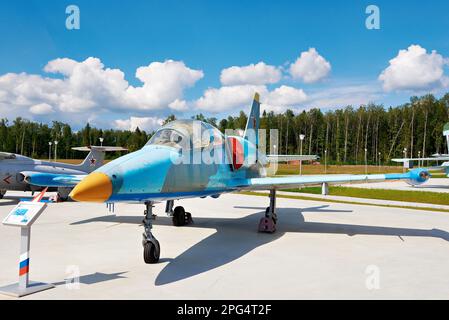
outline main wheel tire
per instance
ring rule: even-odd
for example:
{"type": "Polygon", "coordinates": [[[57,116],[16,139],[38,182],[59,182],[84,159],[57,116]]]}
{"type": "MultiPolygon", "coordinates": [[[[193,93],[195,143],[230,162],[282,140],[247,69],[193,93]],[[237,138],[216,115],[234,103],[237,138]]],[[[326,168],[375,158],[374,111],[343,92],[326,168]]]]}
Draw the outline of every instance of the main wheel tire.
{"type": "Polygon", "coordinates": [[[193,221],[192,216],[190,212],[186,212],[185,214],[186,222],[185,221],[186,225],[189,224],[193,223],[193,221]]]}
{"type": "Polygon", "coordinates": [[[174,227],[175,226],[184,226],[186,223],[186,214],[184,208],[181,206],[176,206],[173,212],[173,218],[172,218],[174,227]]]}
{"type": "MultiPolygon", "coordinates": [[[[265,212],[265,216],[267,219],[270,215],[269,214],[270,207],[267,207],[265,212]]],[[[271,217],[273,221],[276,225],[277,221],[277,215],[275,214],[271,217]]]]}
{"type": "Polygon", "coordinates": [[[154,243],[150,241],[145,244],[144,247],[143,257],[146,264],[153,264],[158,262],[160,257],[160,247],[159,242],[155,239],[154,238],[154,243]]]}

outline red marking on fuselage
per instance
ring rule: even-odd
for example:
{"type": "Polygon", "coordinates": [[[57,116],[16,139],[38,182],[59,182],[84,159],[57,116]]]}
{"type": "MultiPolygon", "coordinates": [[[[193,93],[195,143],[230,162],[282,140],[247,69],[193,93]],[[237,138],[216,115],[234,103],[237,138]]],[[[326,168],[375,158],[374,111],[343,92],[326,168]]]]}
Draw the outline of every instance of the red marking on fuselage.
{"type": "Polygon", "coordinates": [[[9,175],[3,179],[4,182],[8,184],[12,183],[8,180],[13,176],[9,175]]]}
{"type": "Polygon", "coordinates": [[[232,160],[234,169],[237,170],[241,167],[242,167],[244,160],[244,153],[243,148],[240,142],[234,137],[229,137],[230,142],[231,140],[232,156],[232,160]]]}

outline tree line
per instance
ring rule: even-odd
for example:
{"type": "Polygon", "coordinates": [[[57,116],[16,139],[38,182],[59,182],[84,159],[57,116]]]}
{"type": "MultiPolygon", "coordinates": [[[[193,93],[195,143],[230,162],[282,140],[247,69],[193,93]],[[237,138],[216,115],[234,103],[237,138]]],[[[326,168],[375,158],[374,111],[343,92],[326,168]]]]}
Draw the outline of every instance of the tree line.
{"type": "MultiPolygon", "coordinates": [[[[263,112],[260,125],[262,129],[279,129],[279,142],[278,153],[287,154],[299,154],[301,145],[299,135],[305,135],[302,145],[302,154],[318,154],[323,160],[325,156],[328,163],[343,164],[377,164],[386,162],[395,157],[428,156],[434,153],[448,153],[445,139],[442,135],[443,126],[449,120],[449,93],[438,99],[430,94],[419,97],[412,97],[409,102],[399,106],[386,108],[382,105],[370,104],[356,107],[350,106],[324,112],[316,107],[296,114],[289,109],[282,113],[263,112]]],[[[11,122],[6,119],[0,119],[0,151],[12,152],[43,159],[48,158],[49,142],[58,141],[57,154],[59,159],[82,158],[86,155],[70,149],[75,146],[100,145],[99,138],[103,138],[103,145],[122,146],[132,152],[141,148],[154,133],[138,129],[134,131],[109,129],[105,130],[92,127],[88,124],[79,131],[73,131],[69,124],[53,120],[51,125],[29,121],[20,117],[11,122]]],[[[227,129],[244,129],[248,116],[241,110],[238,116],[230,116],[224,119],[206,118],[202,113],[191,118],[208,122],[217,127],[223,132],[227,129]]],[[[165,122],[176,119],[174,115],[170,115],[165,122]]],[[[108,157],[115,157],[119,154],[109,154],[108,157]]],[[[54,157],[54,143],[51,150],[54,157]]]]}

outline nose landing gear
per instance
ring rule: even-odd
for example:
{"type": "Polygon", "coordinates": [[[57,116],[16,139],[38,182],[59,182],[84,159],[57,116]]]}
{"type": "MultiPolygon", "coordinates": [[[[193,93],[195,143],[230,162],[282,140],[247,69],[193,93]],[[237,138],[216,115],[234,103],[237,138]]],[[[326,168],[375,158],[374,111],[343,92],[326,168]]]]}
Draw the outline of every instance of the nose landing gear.
{"type": "Polygon", "coordinates": [[[154,218],[152,211],[153,206],[153,202],[150,201],[145,203],[146,207],[144,214],[145,215],[143,220],[144,230],[142,243],[144,250],[143,255],[145,263],[149,264],[153,264],[158,262],[160,257],[160,246],[158,241],[151,232],[152,226],[152,222],[154,218]]]}

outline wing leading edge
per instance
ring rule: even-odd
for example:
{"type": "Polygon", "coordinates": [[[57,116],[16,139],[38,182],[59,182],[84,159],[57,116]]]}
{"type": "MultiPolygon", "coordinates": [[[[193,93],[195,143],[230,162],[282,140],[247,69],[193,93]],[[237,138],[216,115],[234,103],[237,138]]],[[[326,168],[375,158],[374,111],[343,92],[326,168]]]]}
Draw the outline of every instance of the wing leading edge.
{"type": "Polygon", "coordinates": [[[390,174],[353,175],[320,175],[300,176],[278,177],[255,178],[245,179],[239,179],[234,181],[234,187],[239,189],[252,190],[260,190],[275,189],[293,187],[298,187],[306,185],[316,185],[324,183],[342,183],[365,182],[376,182],[390,180],[406,180],[412,184],[420,184],[426,182],[430,176],[430,175],[426,169],[415,169],[406,173],[390,174]]]}

